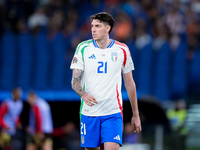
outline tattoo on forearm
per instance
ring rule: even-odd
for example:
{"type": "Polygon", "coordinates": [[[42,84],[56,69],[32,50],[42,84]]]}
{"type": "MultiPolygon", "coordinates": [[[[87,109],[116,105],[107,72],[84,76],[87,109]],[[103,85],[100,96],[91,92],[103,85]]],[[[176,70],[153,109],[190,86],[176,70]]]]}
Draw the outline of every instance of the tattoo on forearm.
{"type": "Polygon", "coordinates": [[[83,90],[83,89],[80,82],[81,82],[81,79],[83,75],[83,70],[78,69],[74,69],[73,71],[72,80],[72,89],[81,97],[85,94],[87,93],[83,90]]]}

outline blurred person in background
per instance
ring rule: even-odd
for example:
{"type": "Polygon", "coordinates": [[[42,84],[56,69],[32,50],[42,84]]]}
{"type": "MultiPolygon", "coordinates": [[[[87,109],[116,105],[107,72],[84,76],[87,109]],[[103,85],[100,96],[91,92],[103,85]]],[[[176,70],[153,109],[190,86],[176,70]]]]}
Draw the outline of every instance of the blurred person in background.
{"type": "Polygon", "coordinates": [[[29,17],[28,22],[28,26],[30,30],[31,30],[33,34],[38,34],[36,33],[40,32],[43,27],[47,27],[48,25],[48,17],[46,16],[44,7],[40,6],[39,6],[33,14],[29,17]]]}
{"type": "Polygon", "coordinates": [[[140,50],[146,46],[146,45],[151,44],[152,40],[152,38],[148,32],[147,34],[147,26],[146,22],[144,18],[140,18],[136,20],[136,35],[135,44],[138,50],[140,50]]]}
{"type": "Polygon", "coordinates": [[[104,11],[91,16],[91,30],[93,39],[82,42],[78,45],[70,68],[73,69],[72,86],[73,90],[82,98],[80,111],[81,127],[81,146],[88,150],[99,150],[102,143],[105,150],[119,150],[120,145],[122,145],[122,135],[123,125],[121,87],[121,72],[123,74],[126,89],[131,103],[133,114],[131,122],[132,128],[136,134],[141,132],[141,126],[138,109],[135,83],[132,76],[132,71],[134,67],[129,49],[125,44],[119,42],[109,38],[109,35],[114,25],[114,20],[112,16],[104,11]]]}
{"type": "Polygon", "coordinates": [[[31,106],[29,116],[29,125],[27,129],[29,134],[27,140],[27,144],[26,149],[29,150],[40,150],[38,149],[47,150],[52,150],[52,142],[51,135],[53,131],[53,124],[52,120],[51,111],[49,104],[43,99],[37,96],[37,95],[34,91],[30,91],[28,92],[27,101],[30,105],[31,106]]]}
{"type": "Polygon", "coordinates": [[[20,150],[22,147],[23,149],[23,143],[20,142],[17,138],[17,129],[22,129],[22,125],[20,119],[20,115],[22,111],[23,107],[23,103],[21,99],[22,97],[22,89],[19,87],[12,89],[12,99],[7,99],[4,101],[2,103],[0,107],[0,131],[1,129],[0,139],[2,147],[7,147],[11,146],[13,150],[20,150]]]}
{"type": "Polygon", "coordinates": [[[174,130],[175,142],[176,150],[185,150],[185,141],[186,135],[188,131],[186,127],[184,126],[187,113],[186,104],[184,100],[182,99],[180,99],[175,102],[175,105],[174,109],[168,109],[167,112],[167,116],[170,121],[173,132],[174,130]]]}

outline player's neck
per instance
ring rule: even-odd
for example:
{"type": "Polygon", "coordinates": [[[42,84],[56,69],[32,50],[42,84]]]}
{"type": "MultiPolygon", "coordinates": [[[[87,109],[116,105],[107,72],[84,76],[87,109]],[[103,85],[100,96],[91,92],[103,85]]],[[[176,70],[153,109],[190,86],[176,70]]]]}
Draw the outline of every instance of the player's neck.
{"type": "Polygon", "coordinates": [[[103,38],[105,39],[97,40],[96,42],[100,49],[106,49],[109,45],[111,43],[111,39],[109,39],[109,35],[108,37],[103,38]]]}

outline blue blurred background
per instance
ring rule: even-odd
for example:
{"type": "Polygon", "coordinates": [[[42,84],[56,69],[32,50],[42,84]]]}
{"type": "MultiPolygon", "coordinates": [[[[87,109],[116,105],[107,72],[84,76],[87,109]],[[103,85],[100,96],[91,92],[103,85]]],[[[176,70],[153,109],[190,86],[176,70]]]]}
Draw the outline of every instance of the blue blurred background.
{"type": "Polygon", "coordinates": [[[97,12],[106,11],[113,15],[116,21],[115,27],[110,37],[125,43],[129,46],[136,69],[133,73],[139,94],[153,95],[162,101],[180,98],[192,98],[199,95],[200,85],[200,69],[199,65],[200,57],[200,51],[199,40],[200,36],[199,17],[199,10],[196,6],[197,1],[192,2],[185,0],[180,1],[160,0],[153,1],[149,0],[139,1],[135,0],[119,1],[121,0],[114,1],[110,0],[106,1],[72,0],[8,0],[4,1],[2,0],[0,4],[0,16],[1,14],[0,25],[1,36],[0,45],[0,84],[1,94],[0,98],[3,99],[8,95],[3,95],[14,87],[19,86],[25,91],[32,89],[42,92],[45,98],[54,100],[57,99],[73,99],[71,91],[71,70],[69,69],[70,63],[77,45],[82,41],[91,38],[89,16],[97,12]]]}
{"type": "MultiPolygon", "coordinates": [[[[156,102],[165,114],[168,109],[174,108],[176,101],[182,99],[186,104],[188,109],[195,104],[200,102],[200,16],[200,0],[99,0],[0,0],[0,101],[5,99],[11,97],[10,90],[19,85],[23,90],[23,100],[26,100],[26,92],[30,89],[35,90],[39,96],[47,100],[51,105],[53,111],[54,121],[54,126],[63,124],[70,118],[60,121],[57,117],[57,110],[61,105],[67,108],[74,107],[79,107],[79,97],[71,88],[71,82],[72,72],[69,67],[77,45],[82,41],[92,38],[90,31],[90,15],[103,11],[110,13],[115,19],[115,25],[110,37],[128,45],[134,62],[135,68],[133,72],[133,76],[136,83],[139,102],[139,106],[144,110],[152,111],[151,107],[140,105],[144,99],[150,102],[156,102]]],[[[123,96],[125,102],[124,107],[124,114],[132,112],[125,111],[131,108],[126,102],[128,99],[124,86],[122,86],[123,96]]],[[[74,117],[78,117],[78,111],[77,115],[71,116],[71,120],[78,122],[74,117]]],[[[125,117],[125,121],[131,118],[125,117]]]]}

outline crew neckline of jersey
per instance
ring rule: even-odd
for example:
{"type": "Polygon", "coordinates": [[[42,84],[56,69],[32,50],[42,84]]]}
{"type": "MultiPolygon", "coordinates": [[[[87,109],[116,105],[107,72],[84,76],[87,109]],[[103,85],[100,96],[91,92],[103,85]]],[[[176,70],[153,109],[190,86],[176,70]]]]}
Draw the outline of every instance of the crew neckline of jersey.
{"type": "MultiPolygon", "coordinates": [[[[111,39],[111,43],[106,47],[109,48],[110,48],[114,45],[115,41],[116,40],[111,39]]],[[[95,47],[95,48],[99,48],[99,47],[94,39],[93,38],[93,43],[95,47]]]]}

